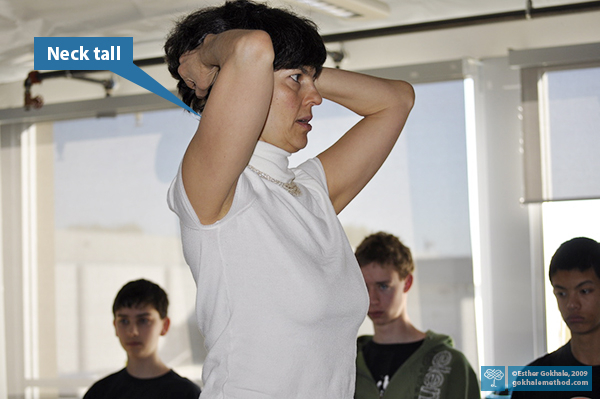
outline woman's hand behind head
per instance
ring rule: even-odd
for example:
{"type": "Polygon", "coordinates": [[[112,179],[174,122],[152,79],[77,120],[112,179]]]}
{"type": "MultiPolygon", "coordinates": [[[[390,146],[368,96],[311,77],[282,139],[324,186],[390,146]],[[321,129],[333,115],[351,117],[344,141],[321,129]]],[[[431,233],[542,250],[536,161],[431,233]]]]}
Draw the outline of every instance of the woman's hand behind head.
{"type": "Polygon", "coordinates": [[[212,86],[216,80],[220,67],[209,62],[209,57],[206,56],[206,47],[205,42],[210,42],[216,35],[208,35],[200,46],[193,50],[185,53],[179,58],[179,66],[177,71],[186,86],[193,91],[195,97],[205,103],[212,86]]]}

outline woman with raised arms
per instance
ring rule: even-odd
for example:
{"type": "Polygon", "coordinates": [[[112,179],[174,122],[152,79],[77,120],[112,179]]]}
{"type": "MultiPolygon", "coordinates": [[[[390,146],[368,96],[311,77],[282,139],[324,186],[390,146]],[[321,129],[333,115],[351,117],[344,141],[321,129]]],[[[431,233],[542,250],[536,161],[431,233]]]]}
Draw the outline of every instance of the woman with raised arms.
{"type": "Polygon", "coordinates": [[[387,157],[398,138],[414,103],[414,92],[407,82],[382,79],[338,69],[323,68],[327,52],[314,24],[290,12],[243,0],[238,0],[192,13],[176,24],[165,45],[168,65],[184,101],[203,115],[169,191],[169,206],[180,218],[184,254],[197,284],[197,319],[208,352],[203,368],[203,399],[228,398],[253,399],[350,399],[354,392],[356,336],[368,308],[368,298],[361,272],[337,216],[371,179],[387,157]],[[306,147],[313,109],[325,98],[337,103],[363,117],[359,122],[319,155],[290,170],[288,156],[306,147]]]}

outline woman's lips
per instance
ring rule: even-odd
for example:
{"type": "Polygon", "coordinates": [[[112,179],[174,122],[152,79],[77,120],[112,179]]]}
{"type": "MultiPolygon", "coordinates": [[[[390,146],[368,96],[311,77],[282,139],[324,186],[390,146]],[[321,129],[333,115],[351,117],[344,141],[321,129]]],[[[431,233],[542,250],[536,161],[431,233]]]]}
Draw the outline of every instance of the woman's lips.
{"type": "Polygon", "coordinates": [[[302,126],[309,131],[312,130],[312,127],[309,122],[311,118],[306,118],[304,119],[298,119],[296,122],[302,126]]]}

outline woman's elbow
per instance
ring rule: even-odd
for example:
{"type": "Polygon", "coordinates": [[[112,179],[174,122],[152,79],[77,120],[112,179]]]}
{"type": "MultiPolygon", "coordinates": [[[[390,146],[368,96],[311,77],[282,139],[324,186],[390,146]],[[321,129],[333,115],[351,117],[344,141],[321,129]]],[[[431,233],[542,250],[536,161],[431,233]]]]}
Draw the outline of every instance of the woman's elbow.
{"type": "Polygon", "coordinates": [[[268,65],[272,65],[274,58],[274,51],[271,38],[267,32],[259,30],[253,30],[249,31],[246,31],[244,35],[240,37],[236,43],[235,53],[239,62],[243,64],[245,68],[260,65],[264,63],[268,65]]]}
{"type": "Polygon", "coordinates": [[[413,108],[415,101],[415,92],[413,86],[409,83],[405,81],[397,80],[392,81],[394,97],[394,106],[403,109],[407,111],[407,114],[413,108]]]}

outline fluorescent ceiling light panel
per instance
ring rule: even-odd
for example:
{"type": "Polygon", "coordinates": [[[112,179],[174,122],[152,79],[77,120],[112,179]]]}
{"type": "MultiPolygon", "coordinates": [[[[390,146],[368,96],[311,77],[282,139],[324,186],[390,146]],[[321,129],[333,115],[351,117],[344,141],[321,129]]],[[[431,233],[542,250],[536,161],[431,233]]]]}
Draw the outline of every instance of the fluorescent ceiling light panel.
{"type": "Polygon", "coordinates": [[[378,0],[287,0],[289,1],[317,11],[345,19],[378,19],[388,17],[390,12],[388,4],[378,0]]]}

